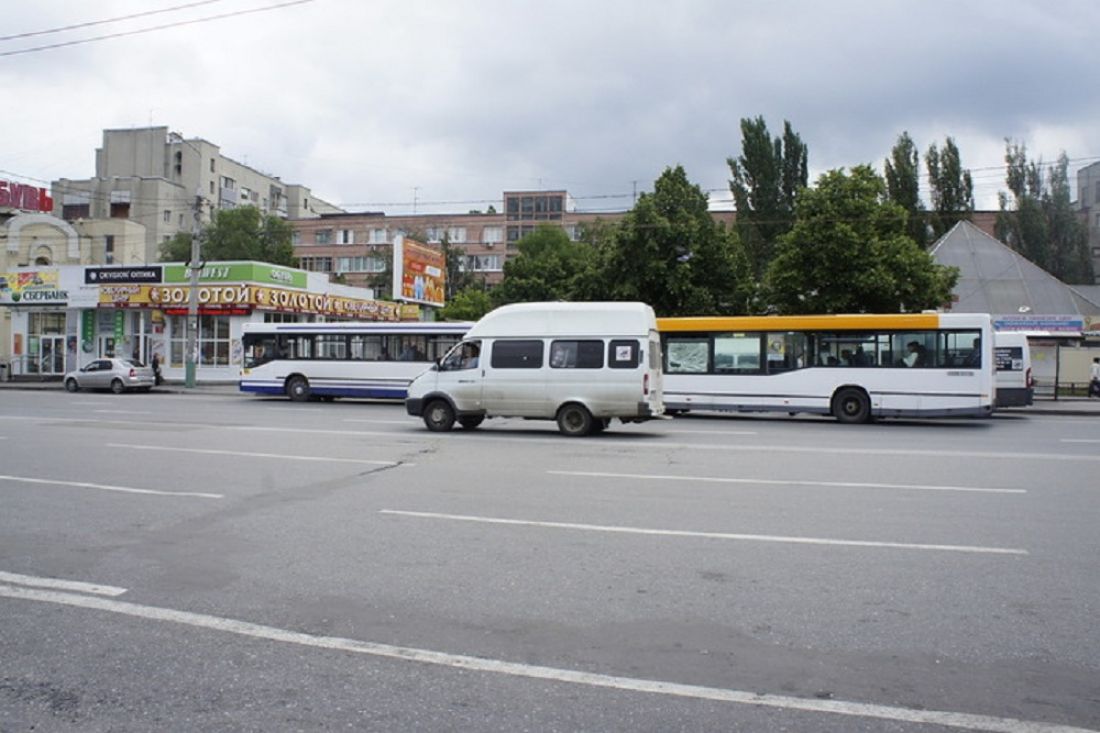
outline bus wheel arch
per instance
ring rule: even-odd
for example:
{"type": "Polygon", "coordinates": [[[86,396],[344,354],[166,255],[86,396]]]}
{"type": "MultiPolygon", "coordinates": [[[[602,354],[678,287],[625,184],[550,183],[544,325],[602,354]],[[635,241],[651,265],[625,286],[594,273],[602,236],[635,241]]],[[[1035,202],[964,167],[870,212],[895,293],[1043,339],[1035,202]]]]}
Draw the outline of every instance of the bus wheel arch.
{"type": "Polygon", "coordinates": [[[861,387],[848,385],[840,387],[835,391],[831,401],[831,411],[833,415],[840,423],[855,424],[870,422],[872,416],[871,411],[871,401],[867,392],[861,387]]]}
{"type": "Polygon", "coordinates": [[[572,437],[581,437],[593,432],[594,419],[591,413],[585,405],[579,402],[574,401],[565,403],[558,409],[556,419],[560,432],[564,435],[572,437]]]}
{"type": "Polygon", "coordinates": [[[307,378],[300,374],[295,374],[288,377],[285,383],[285,391],[289,399],[293,401],[300,402],[309,401],[312,391],[307,378]]]}

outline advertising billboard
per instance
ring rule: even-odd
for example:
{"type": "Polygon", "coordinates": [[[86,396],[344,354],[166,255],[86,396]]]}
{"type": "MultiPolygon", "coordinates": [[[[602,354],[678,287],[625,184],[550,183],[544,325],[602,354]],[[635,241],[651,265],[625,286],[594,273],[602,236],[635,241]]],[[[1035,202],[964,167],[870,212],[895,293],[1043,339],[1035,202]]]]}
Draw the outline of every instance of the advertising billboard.
{"type": "Polygon", "coordinates": [[[441,251],[399,235],[394,239],[393,256],[393,292],[395,300],[441,307],[445,304],[445,257],[441,251]]]}

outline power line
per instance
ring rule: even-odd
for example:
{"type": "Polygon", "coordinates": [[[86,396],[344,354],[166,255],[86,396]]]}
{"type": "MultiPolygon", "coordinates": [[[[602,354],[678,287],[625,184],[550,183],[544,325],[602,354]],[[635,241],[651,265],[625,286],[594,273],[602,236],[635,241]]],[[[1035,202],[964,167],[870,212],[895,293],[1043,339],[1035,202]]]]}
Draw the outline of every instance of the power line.
{"type": "Polygon", "coordinates": [[[4,52],[0,52],[0,57],[5,57],[77,45],[111,39],[136,35],[178,27],[196,24],[262,12],[313,2],[313,0],[289,0],[273,5],[226,13],[189,20],[170,23],[146,28],[120,32],[70,41],[4,52]]]}
{"type": "Polygon", "coordinates": [[[160,14],[223,1],[221,0],[199,0],[199,1],[161,9],[137,13],[106,19],[86,22],[55,28],[9,35],[0,37],[0,42],[49,34],[66,32],[72,30],[123,21],[141,17],[160,14]]]}

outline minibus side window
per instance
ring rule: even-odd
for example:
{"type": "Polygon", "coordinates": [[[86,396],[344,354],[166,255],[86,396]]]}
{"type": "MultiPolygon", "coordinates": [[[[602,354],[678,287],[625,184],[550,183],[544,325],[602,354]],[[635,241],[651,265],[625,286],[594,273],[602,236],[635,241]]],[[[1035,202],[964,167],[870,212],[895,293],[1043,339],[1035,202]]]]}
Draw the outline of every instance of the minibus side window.
{"type": "Polygon", "coordinates": [[[640,358],[641,350],[638,342],[634,340],[610,340],[608,350],[608,365],[610,368],[631,369],[636,368],[640,362],[640,358]]]}
{"type": "Polygon", "coordinates": [[[492,343],[490,365],[495,369],[526,368],[536,369],[541,367],[543,362],[543,351],[544,343],[540,340],[499,340],[492,343]]]}

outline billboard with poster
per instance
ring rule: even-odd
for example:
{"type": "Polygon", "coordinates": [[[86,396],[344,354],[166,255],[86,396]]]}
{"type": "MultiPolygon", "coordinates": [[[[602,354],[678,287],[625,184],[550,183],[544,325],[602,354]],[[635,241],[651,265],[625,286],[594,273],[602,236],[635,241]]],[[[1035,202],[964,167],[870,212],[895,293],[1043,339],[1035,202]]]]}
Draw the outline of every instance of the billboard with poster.
{"type": "Polygon", "coordinates": [[[393,292],[395,300],[441,307],[445,304],[445,257],[441,251],[399,235],[394,239],[393,256],[393,292]]]}

